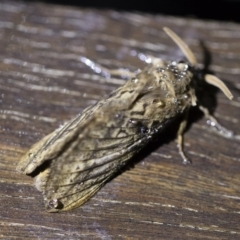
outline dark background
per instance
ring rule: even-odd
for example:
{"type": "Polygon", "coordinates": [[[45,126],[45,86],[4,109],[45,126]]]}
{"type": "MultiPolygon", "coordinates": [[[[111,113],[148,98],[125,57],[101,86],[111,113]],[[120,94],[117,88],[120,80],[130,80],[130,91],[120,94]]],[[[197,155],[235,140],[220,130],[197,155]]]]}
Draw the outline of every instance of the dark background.
{"type": "Polygon", "coordinates": [[[122,11],[133,11],[144,12],[153,14],[164,14],[169,15],[193,17],[201,19],[213,19],[225,21],[231,21],[240,22],[240,0],[221,0],[217,1],[213,0],[126,0],[128,1],[120,0],[42,0],[42,2],[52,3],[66,5],[74,5],[83,7],[87,7],[103,9],[114,9],[122,11]]]}

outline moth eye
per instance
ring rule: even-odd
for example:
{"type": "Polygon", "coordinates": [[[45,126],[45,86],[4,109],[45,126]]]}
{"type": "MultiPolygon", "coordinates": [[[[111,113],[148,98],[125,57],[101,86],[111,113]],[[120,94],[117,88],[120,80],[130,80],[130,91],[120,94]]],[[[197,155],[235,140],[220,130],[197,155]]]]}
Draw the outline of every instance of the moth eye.
{"type": "Polygon", "coordinates": [[[135,83],[137,83],[139,80],[136,78],[132,78],[131,81],[135,83]]]}
{"type": "Polygon", "coordinates": [[[50,200],[48,204],[51,209],[53,208],[57,209],[58,208],[62,208],[63,206],[63,204],[57,199],[53,199],[51,200],[50,200]]]}
{"type": "Polygon", "coordinates": [[[189,99],[190,97],[190,95],[188,94],[184,94],[184,99],[189,99]]]}

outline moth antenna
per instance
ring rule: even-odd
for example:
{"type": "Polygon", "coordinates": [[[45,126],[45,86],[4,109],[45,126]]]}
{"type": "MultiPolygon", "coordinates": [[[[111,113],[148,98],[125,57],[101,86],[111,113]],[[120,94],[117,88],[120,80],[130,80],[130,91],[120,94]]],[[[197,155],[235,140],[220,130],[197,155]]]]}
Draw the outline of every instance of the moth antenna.
{"type": "MultiPolygon", "coordinates": [[[[170,38],[177,44],[184,54],[190,63],[194,66],[197,64],[197,61],[194,54],[180,37],[170,29],[166,27],[163,28],[163,29],[170,38]]],[[[217,87],[231,100],[233,99],[233,96],[229,89],[227,87],[220,79],[215,76],[210,74],[206,74],[205,77],[206,82],[217,87]]]]}
{"type": "Polygon", "coordinates": [[[192,65],[195,66],[197,65],[197,61],[195,55],[193,53],[184,41],[175,33],[170,29],[166,27],[163,28],[163,29],[168,36],[175,42],[182,51],[183,52],[185,56],[192,65]]]}
{"type": "Polygon", "coordinates": [[[231,100],[233,99],[233,95],[232,94],[228,88],[220,79],[215,76],[210,74],[206,74],[205,77],[205,81],[208,83],[217,87],[231,100]]]}

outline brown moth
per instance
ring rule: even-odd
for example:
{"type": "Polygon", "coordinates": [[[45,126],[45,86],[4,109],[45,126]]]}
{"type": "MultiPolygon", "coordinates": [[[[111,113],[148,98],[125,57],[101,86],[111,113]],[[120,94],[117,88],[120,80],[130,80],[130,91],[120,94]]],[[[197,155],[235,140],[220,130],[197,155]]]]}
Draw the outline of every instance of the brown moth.
{"type": "MultiPolygon", "coordinates": [[[[197,61],[188,46],[170,29],[164,28],[165,32],[172,38],[181,49],[190,63],[178,62],[168,62],[151,56],[151,63],[144,69],[136,74],[122,86],[116,90],[108,97],[87,108],[80,114],[64,125],[45,137],[33,146],[21,159],[18,165],[17,170],[26,174],[32,174],[38,167],[45,166],[42,171],[36,176],[35,183],[36,188],[43,193],[46,208],[50,212],[65,211],[78,207],[88,200],[135,154],[140,150],[158,133],[168,125],[178,114],[184,114],[185,118],[181,123],[177,135],[178,147],[184,163],[188,162],[182,148],[183,134],[187,121],[187,114],[191,106],[198,105],[196,90],[201,80],[218,87],[230,99],[234,98],[223,82],[213,75],[208,74],[199,80],[195,75],[197,61]]],[[[215,118],[211,116],[206,108],[199,106],[206,116],[220,133],[228,137],[233,137],[232,133],[219,125],[215,118]]]]}

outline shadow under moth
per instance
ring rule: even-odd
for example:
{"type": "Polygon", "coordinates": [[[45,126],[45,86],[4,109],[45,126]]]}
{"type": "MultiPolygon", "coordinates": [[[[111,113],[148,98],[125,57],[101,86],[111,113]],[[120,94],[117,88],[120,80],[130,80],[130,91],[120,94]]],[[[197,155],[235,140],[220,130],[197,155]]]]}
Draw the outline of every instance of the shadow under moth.
{"type": "Polygon", "coordinates": [[[206,73],[201,80],[197,75],[198,71],[196,58],[186,44],[171,29],[163,28],[166,33],[180,48],[190,63],[172,61],[168,62],[158,58],[150,57],[150,62],[146,68],[136,73],[129,73],[130,79],[122,86],[114,91],[106,98],[87,108],[80,114],[35,144],[21,159],[16,169],[26,174],[31,174],[44,164],[47,166],[35,177],[35,187],[43,193],[46,209],[50,212],[66,211],[80,206],[88,200],[121,168],[125,165],[127,161],[147,144],[155,135],[160,133],[174,119],[180,114],[184,116],[177,133],[178,148],[184,164],[189,162],[183,151],[183,134],[186,126],[189,109],[193,106],[198,105],[200,109],[219,133],[229,138],[233,138],[233,133],[220,125],[214,117],[209,114],[208,110],[199,104],[196,91],[203,81],[215,86],[221,90],[230,100],[234,97],[223,82],[215,76],[206,73]]]}

